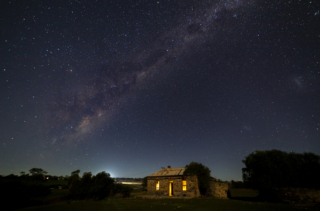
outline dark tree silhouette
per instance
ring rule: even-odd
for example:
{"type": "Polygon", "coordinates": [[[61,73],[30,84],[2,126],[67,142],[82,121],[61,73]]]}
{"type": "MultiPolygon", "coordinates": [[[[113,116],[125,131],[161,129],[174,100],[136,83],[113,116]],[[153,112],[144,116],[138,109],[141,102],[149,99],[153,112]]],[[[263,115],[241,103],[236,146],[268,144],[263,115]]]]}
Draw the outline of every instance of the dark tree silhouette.
{"type": "Polygon", "coordinates": [[[32,176],[37,175],[45,175],[49,172],[44,171],[42,168],[33,168],[29,170],[29,171],[32,176]]]}
{"type": "Polygon", "coordinates": [[[242,161],[247,167],[242,169],[243,175],[243,180],[246,186],[257,189],[282,188],[285,187],[308,188],[320,188],[320,156],[310,153],[289,153],[278,150],[271,150],[267,151],[257,151],[250,154],[242,161]]]}
{"type": "MultiPolygon", "coordinates": [[[[91,172],[85,172],[81,180],[76,180],[72,182],[70,189],[70,193],[69,197],[75,199],[87,199],[91,198],[92,199],[99,200],[109,196],[114,187],[114,181],[110,176],[110,174],[103,172],[98,173],[96,176],[92,176],[91,172]]],[[[73,176],[76,175],[75,173],[73,176]]]]}
{"type": "Polygon", "coordinates": [[[183,174],[185,176],[192,175],[196,175],[198,179],[199,190],[200,190],[201,195],[206,195],[209,188],[211,178],[210,174],[211,172],[209,168],[200,163],[195,162],[191,162],[190,164],[185,166],[186,168],[183,174]]]}
{"type": "Polygon", "coordinates": [[[79,180],[80,178],[79,174],[80,172],[79,168],[78,170],[71,172],[71,175],[68,179],[68,186],[72,185],[72,183],[79,180]]]}
{"type": "Polygon", "coordinates": [[[77,175],[78,176],[79,176],[80,170],[78,170],[80,169],[76,170],[72,172],[71,171],[71,176],[77,175]]]}
{"type": "Polygon", "coordinates": [[[146,189],[147,187],[147,177],[144,177],[142,180],[142,185],[143,189],[146,189]]]}

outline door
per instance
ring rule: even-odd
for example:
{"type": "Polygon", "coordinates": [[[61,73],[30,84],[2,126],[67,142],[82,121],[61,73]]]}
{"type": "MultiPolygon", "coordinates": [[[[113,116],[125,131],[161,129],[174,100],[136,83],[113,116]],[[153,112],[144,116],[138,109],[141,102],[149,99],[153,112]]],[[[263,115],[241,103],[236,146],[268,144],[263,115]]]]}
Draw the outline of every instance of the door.
{"type": "Polygon", "coordinates": [[[173,190],[173,181],[169,181],[169,196],[173,196],[174,195],[173,190]]]}

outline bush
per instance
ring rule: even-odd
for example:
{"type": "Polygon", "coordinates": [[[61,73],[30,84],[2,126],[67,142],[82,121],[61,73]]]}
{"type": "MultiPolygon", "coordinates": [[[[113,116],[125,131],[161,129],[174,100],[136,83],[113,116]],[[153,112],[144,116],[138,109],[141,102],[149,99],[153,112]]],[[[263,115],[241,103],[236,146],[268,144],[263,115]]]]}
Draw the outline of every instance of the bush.
{"type": "Polygon", "coordinates": [[[119,193],[121,194],[123,198],[127,198],[130,197],[131,193],[133,190],[133,188],[127,185],[119,184],[115,184],[112,192],[114,196],[115,195],[119,193]]]}
{"type": "Polygon", "coordinates": [[[90,172],[86,172],[88,173],[84,173],[83,177],[81,180],[77,180],[73,181],[70,187],[70,193],[68,197],[68,198],[79,199],[92,199],[99,200],[108,197],[114,186],[114,180],[109,176],[111,175],[105,172],[98,173],[96,176],[92,176],[90,172]]]}

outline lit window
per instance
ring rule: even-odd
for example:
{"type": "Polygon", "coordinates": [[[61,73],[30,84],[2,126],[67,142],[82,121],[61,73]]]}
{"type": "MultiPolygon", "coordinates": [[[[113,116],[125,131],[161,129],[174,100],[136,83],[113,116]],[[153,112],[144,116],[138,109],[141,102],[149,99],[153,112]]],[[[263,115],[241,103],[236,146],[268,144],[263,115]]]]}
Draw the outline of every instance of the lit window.
{"type": "Polygon", "coordinates": [[[187,181],[183,180],[185,181],[182,181],[182,190],[185,191],[187,190],[187,181]]]}
{"type": "Polygon", "coordinates": [[[156,186],[156,190],[159,190],[160,185],[160,181],[157,181],[156,186]]]}

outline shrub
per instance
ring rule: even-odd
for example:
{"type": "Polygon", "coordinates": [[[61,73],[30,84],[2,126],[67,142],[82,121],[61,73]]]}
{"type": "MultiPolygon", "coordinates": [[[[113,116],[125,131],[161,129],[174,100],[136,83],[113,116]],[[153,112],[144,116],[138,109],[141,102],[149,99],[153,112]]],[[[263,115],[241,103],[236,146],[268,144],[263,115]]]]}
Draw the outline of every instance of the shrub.
{"type": "Polygon", "coordinates": [[[119,184],[115,184],[113,189],[112,194],[115,195],[119,193],[121,194],[123,198],[127,198],[130,197],[131,193],[133,190],[133,188],[127,185],[119,184]]]}
{"type": "Polygon", "coordinates": [[[114,180],[109,176],[111,175],[105,172],[98,173],[97,175],[93,177],[90,172],[86,172],[88,173],[84,173],[83,177],[81,180],[77,180],[73,181],[70,187],[70,193],[68,197],[70,198],[77,199],[87,199],[91,198],[92,199],[99,200],[109,196],[109,195],[112,190],[114,185],[114,180]]]}

